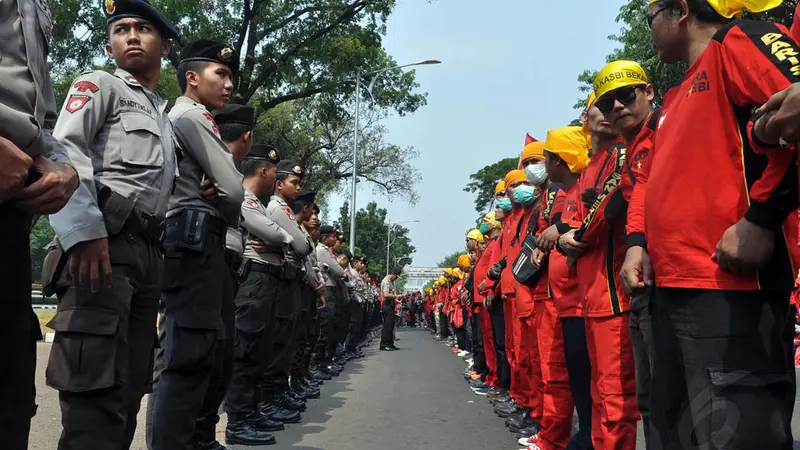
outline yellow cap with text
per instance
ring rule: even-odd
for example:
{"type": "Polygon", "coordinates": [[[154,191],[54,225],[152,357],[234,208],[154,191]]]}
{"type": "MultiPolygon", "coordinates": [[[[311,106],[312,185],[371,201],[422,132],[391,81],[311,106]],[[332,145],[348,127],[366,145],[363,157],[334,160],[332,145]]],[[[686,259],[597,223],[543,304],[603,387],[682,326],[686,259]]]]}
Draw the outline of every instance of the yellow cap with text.
{"type": "Polygon", "coordinates": [[[595,94],[598,99],[607,93],[617,89],[629,86],[642,85],[647,85],[649,82],[646,74],[642,67],[637,63],[633,61],[619,60],[607,64],[598,74],[595,78],[593,85],[595,94]]]}

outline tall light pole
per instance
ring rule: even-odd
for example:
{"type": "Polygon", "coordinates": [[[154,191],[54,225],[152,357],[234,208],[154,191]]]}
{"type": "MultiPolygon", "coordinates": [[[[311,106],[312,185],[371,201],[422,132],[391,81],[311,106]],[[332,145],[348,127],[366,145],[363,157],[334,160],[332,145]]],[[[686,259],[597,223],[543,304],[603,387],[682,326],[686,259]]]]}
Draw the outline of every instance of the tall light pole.
{"type": "Polygon", "coordinates": [[[387,260],[386,269],[386,273],[388,276],[390,269],[390,256],[391,238],[391,234],[393,227],[403,224],[410,223],[419,223],[419,220],[414,220],[396,223],[392,224],[390,218],[388,222],[387,235],[387,253],[386,262],[387,260]]]}
{"type": "Polygon", "coordinates": [[[359,131],[359,120],[361,77],[367,75],[374,75],[368,87],[368,90],[370,94],[375,83],[380,75],[388,71],[412,66],[440,64],[440,60],[423,60],[417,62],[385,68],[363,73],[358,69],[356,76],[355,102],[353,152],[352,185],[351,199],[350,232],[349,242],[351,252],[355,247],[356,198],[357,182],[358,145],[359,131]]]}

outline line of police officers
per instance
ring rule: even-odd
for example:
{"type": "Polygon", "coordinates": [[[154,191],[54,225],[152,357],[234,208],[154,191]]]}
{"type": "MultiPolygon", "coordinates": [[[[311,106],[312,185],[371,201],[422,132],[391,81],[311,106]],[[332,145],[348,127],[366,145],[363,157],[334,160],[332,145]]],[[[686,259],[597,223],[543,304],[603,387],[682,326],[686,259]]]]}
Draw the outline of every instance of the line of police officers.
{"type": "Polygon", "coordinates": [[[51,84],[45,63],[50,33],[50,13],[44,0],[2,0],[2,84],[0,176],[0,281],[5,291],[0,326],[4,344],[0,360],[0,448],[26,449],[31,417],[35,414],[35,342],[42,337],[30,306],[29,234],[35,216],[48,214],[57,239],[50,245],[43,269],[44,292],[59,295],[58,312],[48,325],[56,332],[46,372],[47,384],[59,391],[63,430],[58,449],[117,449],[130,447],[143,394],[152,391],[147,407],[147,446],[152,449],[224,449],[214,438],[221,404],[228,415],[227,443],[259,446],[276,442],[270,433],[299,420],[307,398],[319,398],[319,384],[340,373],[343,363],[358,356],[375,312],[376,290],[367,284],[366,262],[342,249],[335,228],[320,226],[314,192],[302,190],[303,169],[268,146],[252,145],[256,113],[250,106],[229,104],[240,55],[226,44],[203,39],[186,44],[181,54],[177,80],[184,94],[167,113],[167,102],[155,92],[163,58],[171,53],[171,40],[179,36],[174,26],[146,0],[103,0],[109,38],[106,48],[117,67],[116,72],[86,71],[72,83],[57,122],[51,84]],[[336,344],[347,342],[348,353],[336,356],[336,344]]]}

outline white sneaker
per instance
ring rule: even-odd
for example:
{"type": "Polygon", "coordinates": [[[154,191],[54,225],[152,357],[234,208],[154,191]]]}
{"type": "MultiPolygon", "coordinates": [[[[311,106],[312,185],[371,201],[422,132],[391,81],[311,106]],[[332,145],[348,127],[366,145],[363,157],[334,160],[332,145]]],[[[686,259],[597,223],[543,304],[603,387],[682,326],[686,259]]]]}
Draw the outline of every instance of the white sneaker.
{"type": "Polygon", "coordinates": [[[534,444],[533,444],[529,446],[518,450],[543,450],[538,445],[534,444]]]}
{"type": "Polygon", "coordinates": [[[527,446],[535,445],[538,440],[538,434],[533,436],[520,438],[519,437],[518,442],[520,445],[527,446]]]}
{"type": "Polygon", "coordinates": [[[466,356],[468,352],[462,350],[462,351],[459,352],[458,355],[460,357],[466,356]]]}

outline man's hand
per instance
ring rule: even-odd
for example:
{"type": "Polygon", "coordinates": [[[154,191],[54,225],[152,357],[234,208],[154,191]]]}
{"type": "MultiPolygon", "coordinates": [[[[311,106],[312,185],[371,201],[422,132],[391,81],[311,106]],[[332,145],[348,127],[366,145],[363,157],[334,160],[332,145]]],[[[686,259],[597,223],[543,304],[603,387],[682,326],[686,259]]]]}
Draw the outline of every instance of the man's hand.
{"type": "Polygon", "coordinates": [[[320,283],[315,290],[315,292],[319,295],[324,297],[325,289],[325,285],[324,283],[320,283]]]}
{"type": "Polygon", "coordinates": [[[560,236],[558,242],[562,249],[566,252],[568,259],[577,260],[578,257],[583,254],[587,246],[585,244],[575,240],[574,236],[575,234],[575,230],[572,230],[560,236]]]}
{"type": "Polygon", "coordinates": [[[326,299],[324,295],[322,295],[318,297],[317,308],[318,310],[321,309],[325,308],[326,304],[326,299]]]}
{"type": "Polygon", "coordinates": [[[0,204],[4,203],[7,199],[11,197],[24,187],[25,182],[28,176],[28,171],[33,162],[31,158],[8,139],[0,137],[0,204]]]}
{"type": "Polygon", "coordinates": [[[41,174],[40,178],[29,186],[24,188],[13,196],[14,206],[32,215],[45,215],[57,213],[65,206],[78,186],[79,181],[78,174],[72,166],[65,164],[53,162],[43,156],[37,156],[33,162],[32,168],[41,174]]]}
{"type": "Polygon", "coordinates": [[[206,201],[213,202],[219,199],[218,193],[212,181],[208,178],[204,177],[201,182],[200,187],[200,194],[206,201]]]}
{"type": "Polygon", "coordinates": [[[544,251],[550,251],[554,249],[557,242],[559,238],[559,234],[557,229],[555,225],[551,225],[543,231],[537,240],[537,246],[544,251]]]}
{"type": "Polygon", "coordinates": [[[724,271],[736,274],[746,274],[755,272],[767,262],[773,253],[774,241],[774,232],[756,225],[743,218],[738,223],[727,229],[718,243],[712,259],[724,271]]]}
{"type": "Polygon", "coordinates": [[[774,144],[781,138],[788,143],[793,144],[800,142],[800,83],[795,83],[775,94],[759,109],[767,113],[756,123],[756,134],[758,138],[768,144],[774,144]],[[766,120],[764,126],[758,123],[766,120]]]}
{"type": "Polygon", "coordinates": [[[486,284],[486,280],[485,279],[481,281],[478,286],[478,290],[479,292],[483,292],[485,288],[486,284]]]}
{"type": "Polygon", "coordinates": [[[628,249],[621,269],[620,276],[626,294],[633,295],[646,288],[653,285],[653,273],[652,264],[648,252],[643,247],[635,246],[628,249]]]}
{"type": "Polygon", "coordinates": [[[535,248],[537,249],[534,249],[531,255],[530,263],[535,267],[540,267],[543,260],[547,255],[541,250],[539,248],[535,248]]]}
{"type": "Polygon", "coordinates": [[[105,283],[105,288],[110,288],[112,284],[112,273],[107,238],[103,238],[79,243],[69,250],[69,273],[77,285],[86,285],[88,280],[91,292],[97,292],[100,286],[101,269],[102,271],[102,278],[105,283]]]}
{"type": "Polygon", "coordinates": [[[587,188],[581,195],[581,200],[587,210],[590,210],[593,205],[599,196],[600,190],[596,188],[587,188]]]}
{"type": "Polygon", "coordinates": [[[255,252],[260,253],[265,253],[269,251],[271,249],[266,244],[257,237],[253,236],[251,236],[251,243],[255,252]]]}
{"type": "Polygon", "coordinates": [[[491,309],[493,302],[495,298],[495,294],[493,293],[489,293],[486,297],[484,301],[484,304],[487,309],[491,309]]]}

